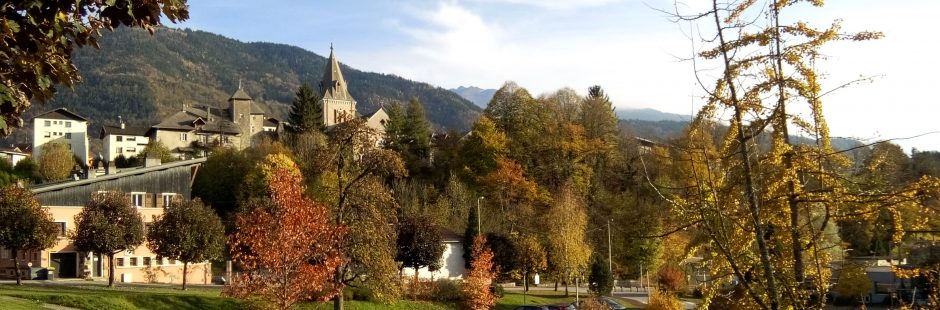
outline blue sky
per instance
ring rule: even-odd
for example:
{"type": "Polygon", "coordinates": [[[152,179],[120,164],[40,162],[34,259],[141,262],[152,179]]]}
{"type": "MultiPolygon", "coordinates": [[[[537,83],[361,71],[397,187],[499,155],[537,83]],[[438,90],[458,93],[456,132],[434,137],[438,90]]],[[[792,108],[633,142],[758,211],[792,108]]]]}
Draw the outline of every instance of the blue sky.
{"type": "MultiPolygon", "coordinates": [[[[364,70],[394,74],[448,88],[467,86],[495,88],[512,79],[536,95],[568,86],[583,94],[589,85],[599,84],[605,88],[617,106],[636,108],[647,107],[674,113],[691,114],[701,105],[702,87],[696,83],[691,62],[679,60],[690,56],[689,24],[671,24],[665,15],[652,8],[670,8],[672,0],[470,0],[386,1],[252,1],[190,0],[191,20],[174,27],[187,27],[217,33],[243,41],[262,41],[296,45],[324,56],[332,42],[342,63],[364,70]]],[[[804,5],[792,12],[801,19],[821,26],[842,18],[845,31],[880,30],[887,36],[876,42],[834,44],[823,51],[830,57],[816,66],[827,73],[823,88],[831,88],[862,76],[876,76],[875,81],[841,90],[825,97],[826,113],[833,135],[853,137],[868,141],[904,137],[940,131],[938,97],[933,90],[940,85],[940,62],[933,47],[939,43],[933,14],[940,11],[940,1],[926,0],[880,1],[871,0],[832,0],[822,9],[811,9],[804,5]]],[[[906,148],[940,150],[940,134],[930,134],[920,138],[897,141],[906,148]]],[[[706,4],[700,0],[688,0],[682,7],[690,12],[706,4]]],[[[708,81],[710,72],[701,74],[708,81]]]]}

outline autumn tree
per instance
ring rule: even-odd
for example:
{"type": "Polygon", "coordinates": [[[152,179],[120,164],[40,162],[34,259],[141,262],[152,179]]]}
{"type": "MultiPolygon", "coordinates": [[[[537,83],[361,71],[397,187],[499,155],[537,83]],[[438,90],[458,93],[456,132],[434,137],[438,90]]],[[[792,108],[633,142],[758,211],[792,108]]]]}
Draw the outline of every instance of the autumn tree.
{"type": "Polygon", "coordinates": [[[146,160],[147,158],[151,158],[160,159],[162,163],[166,163],[176,161],[178,158],[172,154],[170,150],[166,146],[166,145],[155,139],[151,139],[148,143],[141,151],[137,156],[141,160],[146,160]]]}
{"type": "Polygon", "coordinates": [[[419,269],[427,267],[432,272],[440,269],[445,248],[440,232],[440,228],[435,225],[432,219],[425,216],[415,215],[413,216],[405,216],[399,221],[397,241],[397,246],[396,261],[401,262],[401,268],[412,268],[414,271],[415,283],[417,283],[419,269]]]}
{"type": "Polygon", "coordinates": [[[160,256],[183,262],[183,274],[182,289],[186,290],[189,264],[218,259],[222,257],[225,241],[224,228],[221,220],[214,210],[204,204],[198,199],[182,202],[175,202],[165,209],[161,216],[155,217],[147,232],[147,244],[152,252],[160,256]]]}
{"type": "Polygon", "coordinates": [[[518,267],[521,271],[523,276],[526,280],[524,289],[528,291],[530,282],[528,280],[531,274],[543,271],[548,267],[545,250],[540,241],[534,234],[526,234],[519,237],[516,243],[518,248],[518,267]]]}
{"type": "Polygon", "coordinates": [[[244,153],[233,148],[220,147],[214,150],[200,167],[193,183],[192,194],[211,206],[225,222],[230,223],[237,209],[237,194],[241,192],[240,187],[251,166],[249,161],[244,153]]]}
{"type": "MultiPolygon", "coordinates": [[[[327,300],[340,293],[343,286],[332,285],[335,271],[342,264],[344,255],[340,246],[346,228],[333,224],[329,210],[321,204],[315,202],[306,196],[299,169],[291,163],[288,167],[273,164],[267,166],[273,170],[267,184],[270,195],[266,197],[258,197],[246,202],[248,206],[235,217],[235,230],[229,239],[233,260],[245,271],[233,278],[224,291],[224,295],[242,298],[259,298],[269,301],[279,309],[290,309],[296,302],[313,298],[327,300]]],[[[283,156],[274,154],[267,157],[265,161],[270,163],[290,161],[283,156]]]]}
{"type": "Polygon", "coordinates": [[[489,309],[496,305],[496,298],[490,290],[490,286],[495,278],[495,274],[492,269],[493,267],[493,253],[486,246],[486,241],[484,237],[478,236],[474,240],[471,254],[474,258],[472,265],[468,272],[467,280],[462,287],[462,299],[461,308],[469,310],[484,309],[489,309]]]}
{"type": "Polygon", "coordinates": [[[546,236],[549,261],[550,266],[557,278],[564,282],[567,297],[571,277],[576,275],[587,268],[592,252],[586,240],[585,232],[587,223],[587,216],[582,199],[567,185],[556,194],[553,201],[545,215],[545,222],[548,226],[554,228],[547,232],[546,236]]]}
{"type": "MultiPolygon", "coordinates": [[[[310,170],[312,174],[304,176],[316,181],[312,195],[329,207],[334,225],[347,227],[348,231],[341,243],[344,259],[334,273],[333,284],[338,287],[354,283],[370,288],[377,299],[389,299],[397,294],[398,269],[395,260],[397,238],[395,228],[398,205],[384,181],[407,175],[407,169],[396,152],[376,147],[377,132],[369,127],[360,119],[354,119],[335,125],[329,133],[324,147],[312,152],[315,156],[311,161],[316,162],[319,168],[310,170]]],[[[343,295],[337,295],[334,299],[334,309],[343,309],[343,295]]]]}
{"type": "Polygon", "coordinates": [[[123,251],[134,249],[144,242],[143,221],[141,216],[122,192],[110,191],[93,194],[80,213],[75,216],[75,230],[70,232],[70,237],[76,249],[80,251],[106,254],[108,258],[109,272],[109,287],[113,287],[115,270],[114,255],[123,251]]]}
{"type": "Polygon", "coordinates": [[[313,90],[308,83],[304,83],[296,92],[293,100],[288,118],[291,128],[296,133],[307,133],[313,131],[318,131],[323,132],[325,129],[323,123],[323,110],[319,103],[319,93],[313,90]]]}
{"type": "Polygon", "coordinates": [[[0,104],[4,107],[0,124],[0,132],[8,134],[15,128],[23,126],[22,114],[35,102],[45,102],[53,97],[59,84],[70,88],[80,80],[80,73],[71,58],[76,47],[92,46],[98,48],[97,40],[103,29],[111,29],[123,26],[144,28],[152,33],[165,19],[175,23],[189,18],[188,7],[185,0],[162,0],[150,1],[128,0],[106,1],[47,1],[34,0],[7,3],[3,7],[4,13],[0,20],[3,26],[0,35],[5,43],[0,48],[0,73],[0,104]]]}
{"type": "Polygon", "coordinates": [[[14,185],[8,185],[0,189],[0,246],[10,250],[14,266],[17,286],[21,284],[21,274],[19,258],[19,252],[39,251],[54,245],[60,229],[53,221],[51,214],[37,203],[30,190],[14,185]]]}
{"type": "Polygon", "coordinates": [[[53,181],[62,180],[69,177],[75,166],[74,154],[69,150],[68,145],[60,142],[51,142],[44,144],[41,148],[41,156],[39,156],[39,172],[45,181],[53,181]]]}

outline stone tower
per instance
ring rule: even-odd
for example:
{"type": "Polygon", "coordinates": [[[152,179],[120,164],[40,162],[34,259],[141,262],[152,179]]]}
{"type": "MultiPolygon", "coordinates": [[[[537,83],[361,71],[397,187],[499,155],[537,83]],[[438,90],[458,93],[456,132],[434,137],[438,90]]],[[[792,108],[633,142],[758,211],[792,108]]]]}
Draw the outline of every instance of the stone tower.
{"type": "Polygon", "coordinates": [[[337,124],[356,117],[356,102],[349,93],[346,82],[343,76],[338,62],[331,46],[331,50],[324,73],[323,77],[319,85],[321,97],[321,104],[323,111],[323,122],[326,127],[330,127],[337,124]]]}
{"type": "Polygon", "coordinates": [[[238,148],[243,148],[250,145],[252,133],[251,130],[251,112],[252,98],[242,89],[239,82],[239,87],[228,100],[230,105],[231,117],[231,121],[238,127],[240,134],[236,141],[238,148]]]}

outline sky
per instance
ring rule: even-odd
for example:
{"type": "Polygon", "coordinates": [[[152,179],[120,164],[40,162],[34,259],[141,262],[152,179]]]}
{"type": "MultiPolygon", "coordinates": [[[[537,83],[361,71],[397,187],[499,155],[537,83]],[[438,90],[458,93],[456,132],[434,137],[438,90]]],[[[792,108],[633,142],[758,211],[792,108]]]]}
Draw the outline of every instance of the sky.
{"type": "MultiPolygon", "coordinates": [[[[190,0],[190,21],[170,26],[208,31],[246,42],[262,41],[294,45],[325,56],[332,44],[340,61],[357,69],[396,75],[442,87],[473,86],[498,89],[505,81],[514,81],[534,94],[549,93],[567,86],[584,95],[590,85],[601,85],[618,108],[650,108],[673,113],[692,115],[703,103],[704,88],[712,84],[715,74],[710,65],[699,63],[699,80],[689,56],[703,45],[697,39],[707,26],[673,22],[661,10],[671,10],[676,4],[670,0],[536,0],[318,1],[301,0],[265,1],[190,0]]],[[[824,73],[824,92],[865,76],[873,79],[831,92],[823,98],[825,114],[833,136],[852,137],[868,143],[891,138],[906,149],[940,150],[940,109],[934,89],[940,86],[940,60],[935,56],[939,40],[933,15],[940,10],[940,0],[830,0],[821,9],[802,4],[790,11],[791,20],[806,21],[812,25],[825,26],[839,18],[846,33],[873,29],[886,34],[882,40],[863,42],[838,42],[823,49],[826,59],[817,63],[817,70],[824,73]]],[[[695,12],[708,6],[705,0],[685,0],[677,6],[684,12],[695,12]]]]}

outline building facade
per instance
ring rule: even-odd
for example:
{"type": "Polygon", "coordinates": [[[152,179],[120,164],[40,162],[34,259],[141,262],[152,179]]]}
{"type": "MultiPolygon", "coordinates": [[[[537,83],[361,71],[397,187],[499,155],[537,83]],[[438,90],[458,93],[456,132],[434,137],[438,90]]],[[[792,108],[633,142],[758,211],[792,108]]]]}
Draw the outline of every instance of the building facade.
{"type": "Polygon", "coordinates": [[[150,140],[149,135],[150,127],[128,126],[119,118],[118,125],[103,125],[99,137],[102,141],[104,150],[104,154],[98,154],[104,160],[108,162],[114,161],[118,156],[123,155],[127,158],[138,155],[146,146],[150,140]]]}
{"type": "MultiPolygon", "coordinates": [[[[206,159],[202,158],[134,169],[127,169],[115,174],[108,174],[87,179],[49,184],[35,187],[32,191],[43,207],[47,209],[60,229],[58,242],[55,246],[39,251],[20,253],[21,269],[27,265],[48,270],[49,266],[55,268],[54,272],[57,278],[79,278],[104,279],[108,277],[109,267],[106,254],[78,251],[67,236],[69,231],[75,229],[74,217],[83,210],[83,206],[97,193],[105,191],[120,191],[125,193],[128,200],[138,211],[146,226],[157,216],[163,214],[164,207],[175,201],[191,198],[190,183],[199,167],[206,159]]],[[[181,283],[183,276],[183,263],[158,256],[149,250],[145,242],[137,248],[115,254],[115,280],[121,282],[160,283],[181,283]]],[[[211,267],[209,262],[190,264],[187,282],[207,284],[211,282],[211,267]]],[[[14,275],[10,250],[0,248],[0,272],[6,275],[14,275]]]]}
{"type": "Polygon", "coordinates": [[[79,159],[82,163],[88,163],[90,157],[88,153],[88,119],[85,118],[64,108],[60,108],[36,115],[33,119],[33,130],[32,143],[33,155],[37,159],[41,157],[42,147],[48,143],[53,142],[66,144],[69,148],[79,159]]]}

